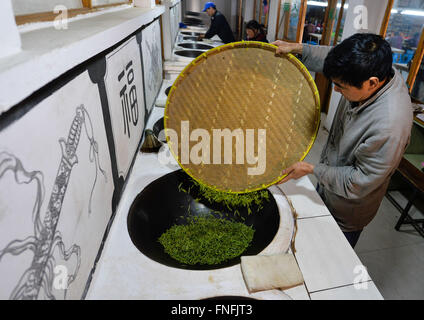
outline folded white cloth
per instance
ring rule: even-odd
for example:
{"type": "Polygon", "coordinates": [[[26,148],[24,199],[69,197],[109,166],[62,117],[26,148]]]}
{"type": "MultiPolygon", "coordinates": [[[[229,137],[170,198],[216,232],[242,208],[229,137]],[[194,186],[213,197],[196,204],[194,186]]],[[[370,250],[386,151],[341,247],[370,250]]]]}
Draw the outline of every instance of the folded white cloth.
{"type": "Polygon", "coordinates": [[[248,291],[251,293],[264,290],[277,289],[286,289],[294,287],[303,283],[304,281],[302,274],[292,253],[288,253],[286,254],[267,255],[247,256],[241,256],[241,269],[248,291]]]}

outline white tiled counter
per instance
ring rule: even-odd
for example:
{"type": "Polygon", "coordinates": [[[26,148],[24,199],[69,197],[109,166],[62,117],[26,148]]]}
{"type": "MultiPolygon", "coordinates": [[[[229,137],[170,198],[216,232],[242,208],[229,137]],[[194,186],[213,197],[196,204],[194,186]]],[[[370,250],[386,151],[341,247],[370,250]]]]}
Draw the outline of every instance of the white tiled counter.
{"type": "MultiPolygon", "coordinates": [[[[360,261],[320,198],[310,180],[306,177],[280,185],[280,189],[274,186],[269,189],[273,194],[279,208],[280,216],[280,227],[275,237],[261,254],[272,254],[286,252],[289,248],[293,226],[292,212],[287,198],[298,214],[297,223],[298,228],[295,240],[295,256],[304,278],[304,284],[284,291],[278,290],[271,290],[248,294],[239,265],[213,270],[188,270],[169,267],[152,260],[141,253],[132,243],[127,228],[127,217],[130,205],[141,190],[156,179],[179,168],[175,162],[167,165],[160,164],[157,154],[138,153],[129,179],[125,189],[86,297],[88,299],[199,299],[230,295],[250,297],[258,299],[272,300],[345,299],[383,299],[366,272],[360,261]]],[[[146,128],[151,128],[156,121],[163,116],[164,108],[154,107],[146,128]]]]}
{"type": "Polygon", "coordinates": [[[322,201],[310,180],[306,177],[296,180],[292,180],[280,186],[291,202],[298,215],[298,230],[295,240],[296,251],[295,256],[304,278],[304,283],[311,299],[315,300],[324,299],[336,300],[341,299],[374,299],[379,300],[384,299],[375,286],[355,252],[351,247],[334,219],[322,201]]]}

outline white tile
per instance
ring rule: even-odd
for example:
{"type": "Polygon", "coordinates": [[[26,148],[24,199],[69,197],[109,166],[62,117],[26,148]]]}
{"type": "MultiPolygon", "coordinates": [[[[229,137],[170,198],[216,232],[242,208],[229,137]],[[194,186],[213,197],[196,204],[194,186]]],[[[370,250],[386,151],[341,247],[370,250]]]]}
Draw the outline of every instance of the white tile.
{"type": "Polygon", "coordinates": [[[283,291],[292,299],[295,300],[310,300],[310,298],[307,290],[304,284],[297,286],[283,291]]]}
{"type": "Polygon", "coordinates": [[[375,284],[371,281],[361,283],[358,286],[352,285],[321,291],[310,293],[311,300],[383,300],[383,298],[375,284]]]}
{"type": "MultiPolygon", "coordinates": [[[[349,244],[337,224],[331,216],[325,216],[298,220],[298,231],[295,240],[296,251],[295,255],[298,263],[303,275],[307,289],[310,292],[343,286],[355,283],[358,279],[358,273],[357,268],[363,265],[349,244]]],[[[366,281],[370,280],[369,276],[365,275],[359,281],[366,281]]]]}
{"type": "Polygon", "coordinates": [[[402,225],[400,231],[395,230],[395,226],[401,214],[386,197],[384,198],[378,211],[376,216],[367,227],[365,227],[355,248],[356,253],[361,253],[384,249],[399,247],[412,244],[424,243],[424,238],[410,225],[402,225]]]}
{"type": "Polygon", "coordinates": [[[330,213],[315,189],[315,188],[311,181],[305,176],[301,178],[296,180],[289,180],[288,182],[278,185],[278,186],[285,194],[291,202],[297,213],[299,219],[320,216],[326,216],[330,215],[330,213]]]}
{"type": "Polygon", "coordinates": [[[361,260],[368,269],[370,275],[378,288],[385,299],[424,299],[424,279],[423,275],[424,261],[424,244],[416,244],[400,247],[387,249],[363,253],[358,254],[361,260]]]}

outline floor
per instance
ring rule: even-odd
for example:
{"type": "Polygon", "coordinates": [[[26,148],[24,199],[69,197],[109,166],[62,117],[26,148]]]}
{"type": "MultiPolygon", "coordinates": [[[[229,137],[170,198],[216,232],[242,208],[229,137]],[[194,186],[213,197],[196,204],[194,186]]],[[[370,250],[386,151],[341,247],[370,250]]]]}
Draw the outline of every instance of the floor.
{"type": "MultiPolygon", "coordinates": [[[[400,231],[396,231],[394,227],[401,214],[386,197],[384,198],[377,214],[373,220],[364,230],[355,248],[356,253],[362,262],[367,268],[370,275],[383,297],[388,300],[418,299],[419,300],[424,299],[424,277],[422,273],[424,266],[424,237],[420,236],[416,230],[410,225],[403,225],[400,231]]],[[[314,144],[305,161],[313,163],[317,163],[322,149],[328,136],[328,131],[321,125],[318,135],[314,144]]],[[[411,216],[417,218],[424,218],[423,210],[421,211],[413,206],[410,211],[411,216]]],[[[406,204],[406,200],[399,192],[391,193],[399,203],[406,204]]],[[[314,176],[310,175],[309,177],[314,184],[316,184],[316,180],[314,176]]]]}

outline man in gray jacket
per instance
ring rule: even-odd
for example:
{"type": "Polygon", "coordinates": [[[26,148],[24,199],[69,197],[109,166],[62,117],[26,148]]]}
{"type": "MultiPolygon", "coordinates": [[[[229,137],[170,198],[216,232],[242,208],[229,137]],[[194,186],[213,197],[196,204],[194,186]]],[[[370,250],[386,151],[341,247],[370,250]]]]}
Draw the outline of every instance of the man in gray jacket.
{"type": "Polygon", "coordinates": [[[382,37],[374,34],[355,34],[335,47],[309,45],[276,41],[272,44],[277,46],[276,54],[289,52],[302,54],[302,61],[309,70],[322,73],[334,83],[334,90],[342,94],[327,141],[322,152],[319,163],[315,165],[305,162],[299,162],[284,170],[282,174],[287,174],[279,183],[314,173],[318,181],[318,191],[324,202],[342,230],[350,244],[354,247],[362,230],[375,216],[389,184],[390,178],[397,168],[409,141],[413,118],[413,114],[409,92],[401,75],[392,68],[392,54],[390,46],[382,37]]]}

